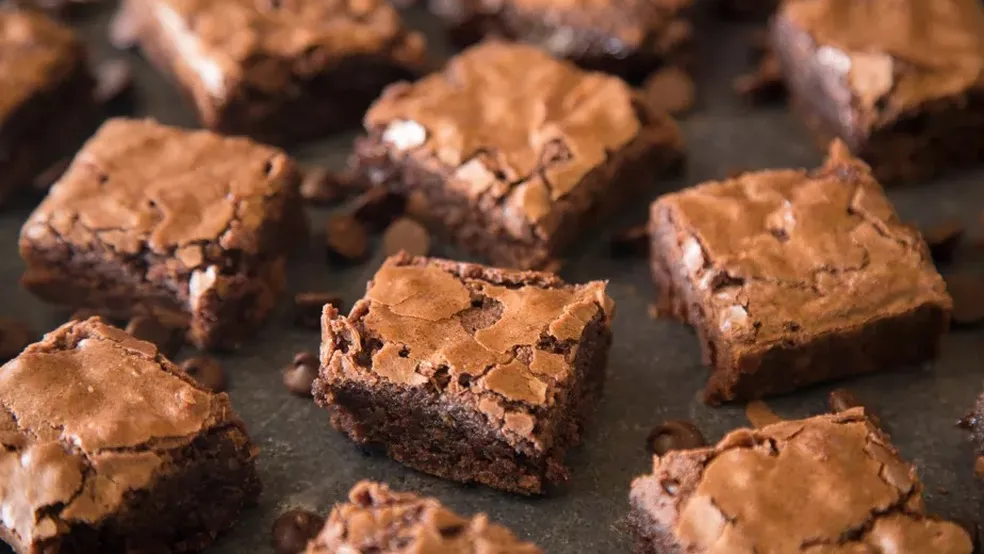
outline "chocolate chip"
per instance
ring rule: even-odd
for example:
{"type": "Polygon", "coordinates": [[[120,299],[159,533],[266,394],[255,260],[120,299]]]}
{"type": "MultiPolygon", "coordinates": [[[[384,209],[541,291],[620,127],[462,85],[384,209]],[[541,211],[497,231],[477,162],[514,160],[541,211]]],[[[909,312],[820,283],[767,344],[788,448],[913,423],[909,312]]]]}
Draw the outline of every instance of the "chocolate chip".
{"type": "Polygon", "coordinates": [[[119,114],[131,111],[134,91],[132,68],[129,61],[118,59],[102,62],[96,68],[96,87],[94,93],[94,97],[97,102],[106,106],[113,114],[119,114]]]}
{"type": "Polygon", "coordinates": [[[764,55],[755,71],[738,77],[733,83],[733,90],[748,103],[752,105],[759,105],[777,102],[785,98],[786,94],[786,89],[782,74],[778,56],[770,52],[764,55]]]}
{"type": "Polygon", "coordinates": [[[642,91],[645,101],[655,112],[677,114],[688,111],[693,107],[695,96],[695,89],[694,82],[688,74],[678,67],[671,66],[651,74],[643,84],[642,91]]]}
{"type": "Polygon", "coordinates": [[[324,525],[325,521],[321,516],[301,509],[292,509],[280,515],[275,521],[271,529],[272,539],[272,546],[277,554],[298,554],[305,550],[309,541],[319,533],[324,525]]]}
{"type": "Polygon", "coordinates": [[[954,253],[965,235],[966,227],[960,220],[950,219],[922,229],[922,235],[928,246],[933,260],[938,264],[945,264],[952,261],[954,253]]]}
{"type": "Polygon", "coordinates": [[[283,369],[283,382],[288,391],[295,395],[303,397],[311,397],[312,393],[311,389],[314,381],[318,375],[319,367],[319,362],[316,356],[307,352],[301,352],[296,354],[291,364],[283,369]]]}
{"type": "Polygon", "coordinates": [[[16,357],[29,345],[33,342],[35,337],[29,326],[24,322],[17,319],[6,317],[0,317],[0,362],[5,362],[16,357]]]}
{"type": "Polygon", "coordinates": [[[400,218],[393,222],[386,230],[383,235],[383,248],[386,255],[390,256],[404,251],[414,256],[426,256],[430,249],[430,237],[426,229],[420,224],[410,218],[400,218]]]}
{"type": "Polygon", "coordinates": [[[371,229],[376,230],[384,229],[395,219],[403,215],[406,205],[406,201],[404,197],[392,194],[382,187],[373,187],[358,196],[349,207],[351,214],[359,221],[371,229]]]}
{"type": "Polygon", "coordinates": [[[58,181],[68,168],[72,161],[72,158],[64,158],[56,162],[34,177],[32,184],[33,189],[41,192],[45,192],[54,184],[58,181]]]}
{"type": "Polygon", "coordinates": [[[303,175],[299,191],[302,198],[307,201],[314,204],[329,204],[339,200],[344,196],[339,175],[324,167],[313,166],[304,168],[303,175]]]}
{"type": "Polygon", "coordinates": [[[703,447],[706,443],[705,439],[701,432],[692,422],[680,420],[672,420],[664,423],[652,431],[647,438],[647,446],[650,453],[661,456],[672,450],[682,450],[703,447]]]}
{"type": "Polygon", "coordinates": [[[143,315],[138,315],[131,319],[127,325],[125,330],[134,337],[155,344],[160,352],[166,357],[173,357],[182,346],[183,330],[167,326],[162,323],[155,317],[143,315]]]}
{"type": "Polygon", "coordinates": [[[647,225],[642,224],[636,226],[630,227],[617,233],[612,237],[609,245],[610,255],[616,258],[623,258],[627,257],[640,258],[648,256],[650,244],[647,225]]]}
{"type": "Polygon", "coordinates": [[[368,235],[364,226],[353,216],[345,214],[335,214],[330,216],[325,225],[325,237],[327,253],[330,261],[343,262],[357,261],[365,258],[368,253],[368,235]]]}
{"type": "Polygon", "coordinates": [[[181,364],[181,368],[190,376],[203,386],[216,393],[222,392],[226,390],[227,382],[226,374],[223,367],[219,361],[209,356],[196,356],[185,361],[181,364]]]}
{"type": "Polygon", "coordinates": [[[954,306],[952,314],[952,321],[955,326],[970,326],[984,322],[984,273],[980,273],[968,271],[946,275],[945,279],[948,291],[953,298],[954,306]]]}
{"type": "Polygon", "coordinates": [[[880,427],[880,418],[871,410],[863,405],[859,399],[850,390],[843,388],[838,388],[833,390],[828,394],[827,403],[829,410],[834,413],[838,413],[846,411],[852,408],[861,407],[865,408],[865,414],[871,423],[880,427]]]}
{"type": "Polygon", "coordinates": [[[321,319],[323,308],[326,304],[331,304],[341,312],[342,300],[337,294],[329,292],[302,292],[296,294],[294,298],[295,317],[294,320],[296,326],[314,329],[321,329],[321,319]]]}

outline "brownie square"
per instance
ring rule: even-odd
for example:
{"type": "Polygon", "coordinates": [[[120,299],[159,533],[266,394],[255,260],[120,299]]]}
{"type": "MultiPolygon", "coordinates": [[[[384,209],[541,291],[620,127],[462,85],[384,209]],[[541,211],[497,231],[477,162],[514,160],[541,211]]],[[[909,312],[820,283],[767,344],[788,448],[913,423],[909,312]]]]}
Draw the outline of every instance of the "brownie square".
{"type": "Polygon", "coordinates": [[[583,67],[618,74],[631,80],[640,80],[659,66],[666,64],[685,65],[689,60],[692,32],[688,11],[693,0],[632,0],[617,2],[593,0],[566,1],[546,0],[429,0],[429,7],[449,28],[453,40],[462,46],[474,43],[487,36],[494,36],[535,45],[548,51],[556,57],[568,59],[583,67]]]}
{"type": "Polygon", "coordinates": [[[668,116],[652,113],[629,86],[617,78],[581,70],[534,47],[493,41],[477,45],[454,57],[443,71],[411,84],[392,85],[367,113],[364,124],[368,135],[355,143],[354,168],[372,182],[409,197],[411,206],[424,206],[415,215],[471,252],[487,257],[494,265],[524,269],[543,268],[588,229],[630,197],[653,186],[657,178],[680,166],[683,142],[677,126],[668,116]]]}
{"type": "Polygon", "coordinates": [[[749,173],[724,181],[707,183],[659,198],[651,207],[651,268],[658,287],[660,310],[689,323],[696,329],[703,346],[704,363],[712,370],[704,395],[707,402],[746,400],[789,391],[821,381],[919,363],[936,357],[942,335],[947,331],[952,302],[918,231],[901,223],[885,194],[864,163],[852,157],[843,143],[834,142],[825,165],[816,170],[773,170],[749,173]]]}
{"type": "Polygon", "coordinates": [[[406,30],[397,12],[384,0],[295,0],[288,2],[248,0],[125,0],[122,13],[141,31],[139,41],[143,52],[160,71],[172,78],[193,103],[204,126],[223,133],[249,135],[264,142],[282,143],[295,142],[358,125],[360,116],[388,82],[411,78],[425,68],[424,35],[406,30]]]}
{"type": "Polygon", "coordinates": [[[55,163],[70,156],[95,129],[101,116],[101,111],[93,97],[95,82],[88,69],[85,46],[70,29],[35,11],[15,8],[8,4],[0,6],[0,81],[3,85],[0,95],[0,205],[17,191],[29,188],[36,176],[55,163]]]}
{"type": "Polygon", "coordinates": [[[723,552],[896,553],[970,554],[974,548],[968,532],[960,526],[925,513],[923,487],[913,467],[903,461],[887,437],[871,424],[860,407],[842,413],[774,424],[758,430],[742,429],[731,432],[714,447],[671,451],[653,461],[653,473],[636,478],[630,490],[631,519],[638,536],[636,554],[706,554],[723,552]]]}
{"type": "Polygon", "coordinates": [[[463,552],[514,554],[542,554],[542,550],[532,544],[518,540],[508,529],[490,522],[485,514],[463,517],[445,508],[438,500],[409,493],[393,492],[387,485],[363,480],[356,484],[349,493],[349,501],[334,507],[322,531],[307,545],[306,554],[334,554],[344,552],[360,553],[421,552],[463,552]]]}
{"type": "Polygon", "coordinates": [[[541,494],[549,484],[563,483],[569,475],[564,463],[565,452],[580,441],[581,428],[602,390],[614,305],[603,281],[569,286],[553,274],[504,270],[471,264],[399,254],[386,260],[348,316],[344,318],[328,305],[323,318],[320,377],[314,383],[315,400],[330,411],[333,425],[356,443],[381,446],[394,459],[414,469],[455,481],[480,483],[503,490],[526,494],[541,494]]]}
{"type": "Polygon", "coordinates": [[[305,234],[297,232],[304,219],[297,191],[298,173],[291,159],[279,149],[258,144],[244,138],[226,138],[207,131],[190,131],[168,127],[151,120],[114,119],[107,122],[78,154],[69,168],[21,230],[20,251],[28,266],[22,282],[27,289],[48,301],[76,308],[87,307],[123,319],[139,314],[149,314],[174,327],[188,327],[188,339],[199,348],[234,348],[251,335],[272,310],[277,293],[283,288],[285,252],[305,234]]]}
{"type": "Polygon", "coordinates": [[[20,554],[48,553],[197,552],[212,543],[217,534],[231,527],[244,507],[255,503],[261,487],[253,463],[258,451],[251,445],[245,426],[232,409],[227,394],[212,394],[161,355],[154,346],[94,318],[64,324],[0,369],[0,538],[20,554]]]}
{"type": "Polygon", "coordinates": [[[774,19],[772,34],[794,105],[819,145],[825,146],[834,136],[844,140],[853,152],[871,165],[877,177],[885,183],[926,179],[955,168],[984,162],[984,7],[979,0],[876,0],[857,2],[850,0],[792,0],[784,3],[774,19]]]}

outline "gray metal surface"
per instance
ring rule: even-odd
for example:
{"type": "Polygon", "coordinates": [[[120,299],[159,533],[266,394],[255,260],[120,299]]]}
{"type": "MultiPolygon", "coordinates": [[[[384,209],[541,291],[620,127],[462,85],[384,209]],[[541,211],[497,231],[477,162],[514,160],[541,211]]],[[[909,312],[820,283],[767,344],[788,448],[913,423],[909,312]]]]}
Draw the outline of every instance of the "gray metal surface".
{"type": "MultiPolygon", "coordinates": [[[[259,507],[244,514],[239,525],[210,551],[219,554],[269,552],[269,527],[277,515],[290,506],[326,513],[358,479],[374,479],[436,497],[464,513],[483,511],[554,554],[627,552],[631,542],[619,523],[626,513],[629,481],[650,466],[643,442],[650,428],[668,418],[693,418],[712,440],[730,429],[747,424],[742,407],[707,408],[696,397],[705,379],[695,335],[681,324],[650,319],[646,310],[654,295],[646,264],[643,260],[614,261],[606,255],[606,241],[613,230],[645,219],[646,206],[641,201],[599,232],[590,232],[561,272],[569,280],[609,279],[618,308],[605,397],[583,445],[569,458],[574,477],[568,489],[543,499],[527,499],[478,487],[467,487],[419,474],[382,457],[367,457],[329,426],[327,415],[310,401],[290,396],[281,384],[280,369],[299,350],[317,351],[319,335],[291,328],[287,296],[259,339],[237,354],[222,357],[231,377],[230,396],[262,451],[258,464],[265,489],[259,507]]],[[[943,358],[933,365],[851,380],[845,383],[879,414],[905,457],[919,466],[930,508],[945,516],[978,519],[980,491],[973,473],[972,448],[953,423],[966,412],[982,388],[984,330],[954,332],[946,338],[943,358]]],[[[745,110],[731,93],[729,81],[748,67],[741,29],[702,18],[698,26],[701,45],[697,65],[699,107],[683,121],[691,156],[683,179],[653,185],[652,195],[720,176],[735,166],[752,168],[814,166],[820,159],[801,128],[782,108],[745,110]]],[[[976,228],[984,205],[984,170],[941,181],[889,191],[903,217],[919,223],[960,216],[976,228]]],[[[17,232],[31,208],[26,204],[0,213],[0,315],[26,318],[41,333],[63,322],[67,313],[39,302],[18,288],[22,265],[17,256],[17,232]]],[[[315,239],[306,253],[291,262],[291,290],[338,290],[350,304],[359,296],[381,258],[345,271],[328,267],[315,239]]],[[[141,112],[170,124],[194,126],[194,118],[173,88],[135,55],[123,54],[134,61],[141,112]]],[[[805,416],[822,412],[829,385],[768,401],[784,417],[805,416]]],[[[297,148],[294,152],[301,160],[339,165],[347,154],[350,135],[297,148]]],[[[107,13],[78,20],[100,59],[118,55],[104,41],[107,13]]],[[[413,24],[435,30],[434,24],[423,14],[411,14],[413,24]]],[[[315,222],[323,220],[326,211],[311,211],[315,222]]],[[[437,254],[455,255],[439,246],[437,254]]]]}

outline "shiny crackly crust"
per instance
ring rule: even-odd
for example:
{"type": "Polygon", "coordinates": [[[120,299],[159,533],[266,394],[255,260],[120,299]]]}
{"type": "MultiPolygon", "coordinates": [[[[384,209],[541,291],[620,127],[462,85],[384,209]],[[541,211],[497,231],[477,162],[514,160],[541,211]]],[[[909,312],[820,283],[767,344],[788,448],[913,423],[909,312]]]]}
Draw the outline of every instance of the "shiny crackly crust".
{"type": "Polygon", "coordinates": [[[255,456],[242,422],[231,408],[227,395],[207,391],[159,353],[156,348],[94,318],[64,324],[0,369],[0,503],[7,528],[0,524],[0,535],[21,552],[60,547],[70,550],[99,548],[114,552],[125,542],[144,546],[162,538],[186,542],[173,551],[204,546],[234,518],[241,505],[255,499],[260,487],[251,462],[255,456]],[[184,528],[179,517],[157,506],[148,509],[148,498],[189,508],[188,502],[209,505],[215,512],[184,528]],[[187,491],[172,488],[187,476],[210,467],[217,461],[228,475],[199,476],[202,498],[187,499],[187,491]],[[211,483],[219,483],[232,478],[240,492],[223,498],[208,496],[211,483]],[[126,536],[129,531],[147,536],[126,536]]]}
{"type": "Polygon", "coordinates": [[[739,552],[801,552],[805,554],[836,554],[881,552],[933,552],[939,554],[970,554],[973,547],[968,533],[958,525],[925,514],[921,485],[913,468],[902,461],[886,436],[872,426],[861,408],[838,414],[780,423],[757,430],[740,429],[729,434],[713,448],[673,451],[654,459],[654,473],[637,478],[632,485],[630,498],[641,541],[638,553],[665,552],[699,554],[727,546],[739,552]]]}
{"type": "Polygon", "coordinates": [[[484,514],[464,518],[448,510],[435,499],[417,496],[416,494],[393,492],[384,484],[362,481],[355,485],[349,493],[349,502],[334,506],[322,531],[308,545],[306,554],[332,554],[349,549],[360,552],[493,552],[497,554],[541,554],[541,550],[532,544],[520,541],[508,529],[490,522],[484,514]]]}

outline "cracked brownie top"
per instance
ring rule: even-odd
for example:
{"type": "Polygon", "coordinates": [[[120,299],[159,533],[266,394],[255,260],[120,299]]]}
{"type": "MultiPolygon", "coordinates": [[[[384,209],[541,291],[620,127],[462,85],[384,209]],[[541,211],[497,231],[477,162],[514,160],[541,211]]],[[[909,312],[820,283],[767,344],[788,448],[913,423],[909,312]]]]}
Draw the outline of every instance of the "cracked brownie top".
{"type": "Polygon", "coordinates": [[[191,444],[197,437],[224,428],[242,426],[224,394],[216,395],[202,388],[166,359],[150,344],[94,319],[69,323],[50,333],[0,369],[0,524],[22,544],[33,544],[54,537],[76,523],[97,525],[120,510],[134,493],[149,486],[157,477],[168,472],[174,452],[191,444]]]}
{"type": "Polygon", "coordinates": [[[550,447],[552,430],[538,424],[537,414],[559,406],[573,386],[573,365],[584,330],[592,321],[607,327],[613,317],[614,303],[606,294],[604,281],[570,286],[552,274],[502,270],[471,264],[399,255],[387,260],[373,279],[364,298],[357,303],[348,317],[337,317],[330,311],[323,330],[322,379],[344,379],[433,389],[452,402],[478,410],[511,442],[530,441],[543,451],[550,447]]]}
{"type": "Polygon", "coordinates": [[[332,511],[321,533],[309,543],[306,554],[330,554],[338,552],[382,552],[403,553],[444,552],[514,554],[539,554],[542,550],[529,543],[521,542],[506,528],[489,522],[484,513],[466,519],[448,510],[433,498],[423,498],[414,494],[393,492],[384,484],[362,481],[350,490],[348,503],[337,505],[332,511]]]}
{"type": "Polygon", "coordinates": [[[816,171],[792,170],[751,172],[727,181],[709,183],[662,197],[652,206],[653,233],[667,234],[666,225],[675,229],[681,267],[702,307],[708,327],[743,343],[765,344],[795,336],[811,336],[859,325],[876,318],[905,313],[928,303],[948,308],[953,304],[917,230],[901,223],[887,197],[864,163],[852,157],[842,142],[833,143],[826,163],[816,171]]]}
{"type": "Polygon", "coordinates": [[[670,452],[654,459],[653,474],[635,479],[630,496],[641,526],[656,526],[655,536],[680,553],[735,553],[872,554],[878,552],[932,552],[938,554],[970,554],[973,545],[967,532],[958,525],[928,516],[923,506],[922,487],[913,468],[902,461],[888,439],[867,420],[861,407],[838,414],[778,423],[758,430],[741,429],[730,433],[714,447],[670,452]]]}

